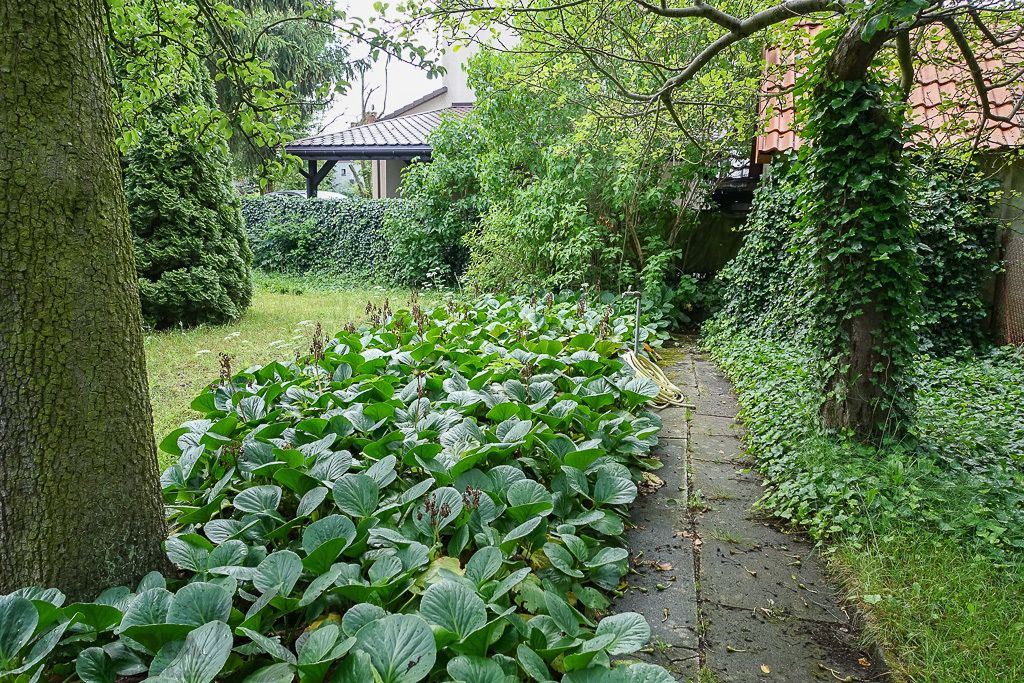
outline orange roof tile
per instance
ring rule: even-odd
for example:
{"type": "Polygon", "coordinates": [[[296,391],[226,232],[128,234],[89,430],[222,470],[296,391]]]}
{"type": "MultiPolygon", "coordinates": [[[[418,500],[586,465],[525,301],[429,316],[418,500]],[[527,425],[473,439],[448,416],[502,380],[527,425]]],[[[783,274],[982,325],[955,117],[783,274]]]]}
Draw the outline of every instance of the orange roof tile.
{"type": "MultiPolygon", "coordinates": [[[[976,137],[982,116],[981,105],[968,69],[956,49],[940,37],[925,41],[926,61],[918,67],[915,77],[917,85],[910,94],[913,120],[924,128],[918,136],[930,144],[971,141],[976,137]]],[[[760,112],[764,127],[755,144],[755,160],[759,163],[769,162],[772,154],[797,148],[803,144],[794,127],[795,110],[793,93],[789,92],[796,80],[797,68],[785,68],[784,60],[790,64],[796,62],[792,56],[786,57],[777,46],[765,51],[766,77],[760,112]]],[[[1012,70],[1024,68],[1024,39],[1001,50],[978,56],[987,84],[1006,76],[1007,66],[1012,70]]],[[[1013,123],[988,121],[978,141],[983,146],[993,149],[1024,146],[1024,111],[1020,111],[1013,123]]],[[[990,109],[994,115],[1009,116],[1021,94],[1002,85],[989,92],[990,109]]],[[[821,26],[806,23],[799,26],[812,36],[821,26]]]]}

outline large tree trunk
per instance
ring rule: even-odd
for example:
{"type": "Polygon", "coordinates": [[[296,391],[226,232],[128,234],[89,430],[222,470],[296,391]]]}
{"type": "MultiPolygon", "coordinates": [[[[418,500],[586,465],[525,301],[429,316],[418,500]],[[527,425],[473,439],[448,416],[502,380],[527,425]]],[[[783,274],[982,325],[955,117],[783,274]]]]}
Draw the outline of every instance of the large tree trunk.
{"type": "Polygon", "coordinates": [[[165,530],[143,352],[137,279],[116,147],[103,23],[104,0],[0,0],[0,325],[0,594],[24,585],[56,586],[73,598],[91,598],[104,587],[133,582],[150,570],[164,567],[160,546],[165,530]]]}
{"type": "MultiPolygon", "coordinates": [[[[857,244],[860,250],[817,259],[821,288],[836,283],[864,287],[863,296],[824,302],[823,309],[834,334],[831,348],[826,341],[825,357],[830,359],[822,415],[827,428],[852,431],[861,441],[876,443],[886,436],[900,436],[912,401],[911,388],[906,380],[913,336],[912,324],[917,306],[912,231],[907,211],[896,208],[907,180],[901,174],[902,141],[899,137],[877,141],[862,132],[892,128],[891,113],[881,101],[859,110],[857,120],[833,130],[828,146],[833,154],[849,153],[843,171],[855,169],[868,179],[869,190],[850,187],[827,177],[815,191],[821,195],[819,206],[827,215],[822,217],[830,232],[821,235],[825,250],[857,244]],[[845,224],[835,216],[856,215],[860,209],[868,209],[845,224]],[[877,211],[889,218],[871,226],[877,211]],[[865,230],[875,231],[865,240],[865,230]]],[[[881,32],[868,41],[861,39],[862,24],[856,24],[840,39],[826,64],[825,84],[866,80],[871,62],[889,36],[881,32]]],[[[841,120],[849,112],[835,111],[830,115],[841,120]]],[[[859,181],[855,171],[849,176],[859,181]]]]}

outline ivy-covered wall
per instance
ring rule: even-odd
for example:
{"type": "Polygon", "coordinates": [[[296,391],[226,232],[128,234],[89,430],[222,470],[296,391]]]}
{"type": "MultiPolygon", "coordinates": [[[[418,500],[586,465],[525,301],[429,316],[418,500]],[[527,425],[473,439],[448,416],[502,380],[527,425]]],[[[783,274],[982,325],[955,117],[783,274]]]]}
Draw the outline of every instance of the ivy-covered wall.
{"type": "MultiPolygon", "coordinates": [[[[936,155],[912,155],[908,198],[916,239],[916,248],[921,274],[921,318],[916,324],[922,350],[939,353],[983,345],[989,339],[990,288],[999,267],[996,257],[1001,226],[1000,183],[977,167],[964,168],[936,155]]],[[[771,165],[756,191],[752,211],[743,227],[743,247],[719,275],[725,294],[722,315],[771,338],[802,337],[807,333],[810,266],[796,228],[799,218],[797,207],[801,191],[798,172],[789,159],[781,158],[771,165]]]]}
{"type": "Polygon", "coordinates": [[[285,196],[265,196],[243,199],[242,207],[255,267],[262,271],[333,276],[360,276],[381,272],[388,255],[388,247],[382,231],[385,210],[399,200],[374,200],[355,198],[339,199],[309,199],[285,196]]]}

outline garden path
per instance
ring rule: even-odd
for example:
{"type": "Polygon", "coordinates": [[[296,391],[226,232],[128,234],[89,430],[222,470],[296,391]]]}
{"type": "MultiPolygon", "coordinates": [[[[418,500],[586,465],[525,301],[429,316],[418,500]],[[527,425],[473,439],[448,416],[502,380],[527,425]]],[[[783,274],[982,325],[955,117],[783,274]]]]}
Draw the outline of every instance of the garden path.
{"type": "Polygon", "coordinates": [[[697,409],[669,408],[661,411],[664,427],[656,453],[664,463],[631,510],[635,527],[628,534],[632,569],[626,591],[614,607],[643,613],[652,624],[652,643],[642,656],[673,671],[678,680],[711,683],[767,681],[802,683],[824,680],[871,681],[887,679],[884,662],[859,646],[857,629],[810,543],[778,530],[750,509],[763,492],[759,476],[750,471],[741,441],[742,427],[737,418],[739,407],[730,384],[715,365],[691,348],[668,350],[663,363],[667,374],[697,409]]]}

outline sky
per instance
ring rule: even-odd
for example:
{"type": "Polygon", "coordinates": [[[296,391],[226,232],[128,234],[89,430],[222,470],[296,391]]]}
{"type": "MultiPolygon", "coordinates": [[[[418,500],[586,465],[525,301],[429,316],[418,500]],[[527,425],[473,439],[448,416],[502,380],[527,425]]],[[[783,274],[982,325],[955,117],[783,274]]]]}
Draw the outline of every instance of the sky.
{"type": "MultiPolygon", "coordinates": [[[[370,99],[370,108],[380,113],[390,112],[440,87],[440,79],[428,80],[426,73],[408,64],[382,55],[380,60],[373,65],[367,75],[367,88],[376,88],[370,99]]],[[[348,129],[360,116],[360,89],[357,80],[344,95],[335,95],[334,103],[325,113],[318,127],[327,132],[348,129]]],[[[376,14],[373,5],[374,0],[338,0],[337,6],[347,10],[350,16],[370,17],[376,14]]],[[[368,52],[364,46],[354,45],[350,47],[352,58],[363,58],[368,52]]]]}

